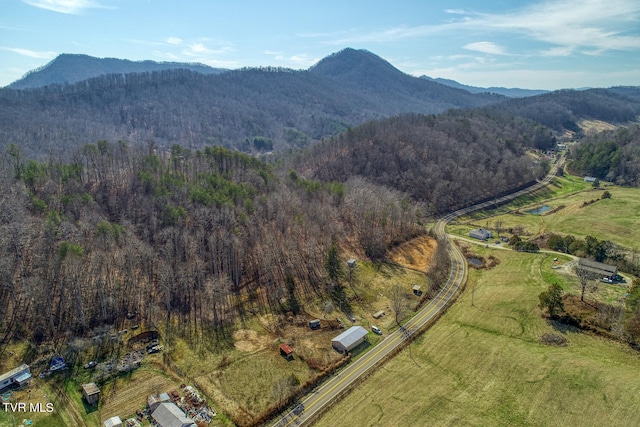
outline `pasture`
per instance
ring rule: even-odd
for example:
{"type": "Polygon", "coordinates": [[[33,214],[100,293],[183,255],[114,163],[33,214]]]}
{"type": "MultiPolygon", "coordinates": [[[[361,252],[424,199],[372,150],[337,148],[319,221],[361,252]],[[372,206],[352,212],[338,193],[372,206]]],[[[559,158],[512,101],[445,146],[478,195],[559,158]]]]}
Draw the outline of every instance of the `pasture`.
{"type": "Polygon", "coordinates": [[[318,426],[343,425],[409,425],[416,426],[467,425],[518,426],[595,425],[623,426],[634,425],[640,417],[637,397],[640,392],[640,354],[625,345],[562,326],[547,323],[537,306],[539,294],[546,289],[550,280],[563,279],[562,273],[551,269],[552,261],[549,256],[479,247],[472,249],[481,256],[495,255],[501,262],[491,269],[472,270],[467,289],[439,322],[412,344],[412,360],[407,349],[390,361],[320,419],[318,426]],[[568,346],[559,347],[542,344],[539,338],[546,333],[561,335],[567,339],[568,346]]]}

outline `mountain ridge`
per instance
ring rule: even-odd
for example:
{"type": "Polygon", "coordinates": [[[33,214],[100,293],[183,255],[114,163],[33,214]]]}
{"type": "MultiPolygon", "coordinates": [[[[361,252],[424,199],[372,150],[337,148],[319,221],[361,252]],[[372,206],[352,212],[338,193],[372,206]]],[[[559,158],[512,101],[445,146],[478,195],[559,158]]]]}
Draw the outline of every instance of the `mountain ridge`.
{"type": "Polygon", "coordinates": [[[74,84],[91,78],[109,74],[120,74],[141,73],[173,69],[185,69],[206,74],[218,74],[229,70],[211,67],[200,63],[166,62],[159,62],[150,60],[134,61],[126,59],[112,58],[99,58],[83,54],[61,54],[45,65],[26,73],[22,78],[11,83],[7,87],[13,89],[32,89],[54,84],[74,84]]]}

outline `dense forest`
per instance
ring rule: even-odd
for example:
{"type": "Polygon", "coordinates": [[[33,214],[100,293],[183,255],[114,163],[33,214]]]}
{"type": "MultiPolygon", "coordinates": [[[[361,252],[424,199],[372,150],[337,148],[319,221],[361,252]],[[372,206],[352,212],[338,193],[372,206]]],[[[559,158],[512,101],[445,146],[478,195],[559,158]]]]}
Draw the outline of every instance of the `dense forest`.
{"type": "Polygon", "coordinates": [[[636,186],[640,185],[640,125],[635,125],[628,127],[622,127],[615,130],[605,131],[587,136],[581,140],[580,144],[571,149],[571,162],[570,166],[575,172],[596,177],[600,179],[616,183],[620,185],[627,185],[636,186]]]}
{"type": "Polygon", "coordinates": [[[425,232],[423,206],[409,201],[406,196],[356,178],[340,184],[311,181],[291,173],[278,176],[270,166],[254,158],[219,147],[209,147],[195,152],[176,145],[166,154],[152,145],[137,148],[102,140],[75,153],[70,162],[24,160],[17,146],[10,146],[0,162],[0,175],[5,188],[0,203],[0,271],[1,329],[4,340],[13,337],[30,339],[33,343],[93,334],[121,324],[128,314],[150,325],[162,321],[170,334],[175,323],[180,329],[173,331],[194,340],[207,340],[225,332],[227,326],[250,311],[271,312],[298,311],[307,299],[333,292],[324,264],[330,247],[360,257],[381,255],[394,244],[425,232]]]}
{"type": "Polygon", "coordinates": [[[427,203],[430,214],[435,215],[490,198],[541,177],[546,173],[548,163],[536,163],[527,154],[527,148],[544,149],[554,147],[555,138],[550,130],[530,121],[499,114],[488,115],[481,112],[453,111],[439,116],[421,115],[407,115],[369,123],[353,129],[312,147],[294,158],[294,163],[306,174],[322,181],[344,181],[353,176],[360,176],[374,183],[405,192],[415,199],[427,203]]]}

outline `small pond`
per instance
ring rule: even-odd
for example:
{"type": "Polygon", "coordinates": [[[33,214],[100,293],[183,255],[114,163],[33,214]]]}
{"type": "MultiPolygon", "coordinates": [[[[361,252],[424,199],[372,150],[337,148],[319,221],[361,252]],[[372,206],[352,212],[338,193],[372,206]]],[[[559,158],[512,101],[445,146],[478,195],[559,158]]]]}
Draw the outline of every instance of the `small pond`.
{"type": "Polygon", "coordinates": [[[547,205],[546,205],[533,209],[525,211],[526,212],[535,215],[539,215],[548,211],[552,208],[551,207],[547,205]]]}
{"type": "Polygon", "coordinates": [[[483,265],[483,261],[481,259],[475,258],[467,258],[467,261],[475,266],[480,267],[483,265]]]}

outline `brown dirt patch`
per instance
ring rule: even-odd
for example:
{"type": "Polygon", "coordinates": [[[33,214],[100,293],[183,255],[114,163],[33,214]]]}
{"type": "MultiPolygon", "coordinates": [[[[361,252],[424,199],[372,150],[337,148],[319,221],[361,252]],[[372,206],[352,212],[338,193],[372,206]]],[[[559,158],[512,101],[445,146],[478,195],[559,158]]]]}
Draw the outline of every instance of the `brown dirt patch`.
{"type": "Polygon", "coordinates": [[[263,336],[259,336],[257,332],[253,330],[245,329],[240,329],[242,330],[235,331],[233,335],[235,348],[241,351],[246,352],[253,352],[261,350],[267,347],[270,341],[269,337],[263,336]]]}
{"type": "Polygon", "coordinates": [[[388,257],[395,263],[404,267],[422,271],[427,271],[436,248],[437,244],[436,240],[428,236],[422,236],[402,244],[390,251],[388,257]]]}

